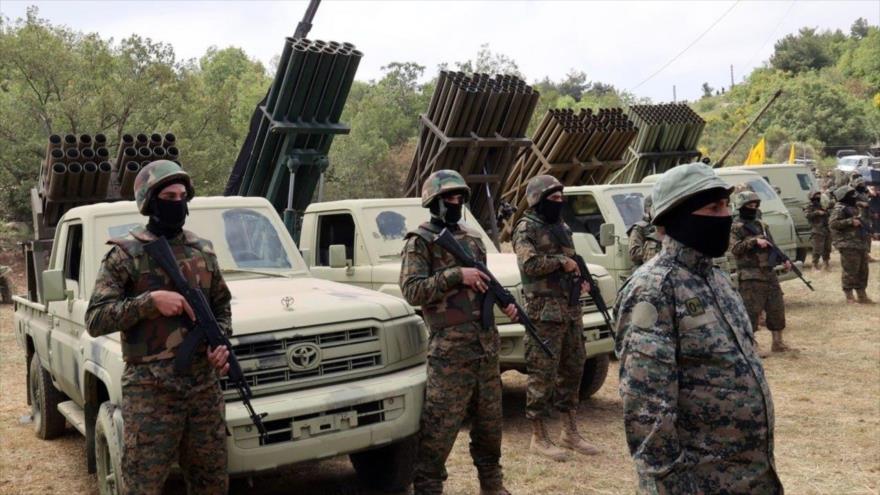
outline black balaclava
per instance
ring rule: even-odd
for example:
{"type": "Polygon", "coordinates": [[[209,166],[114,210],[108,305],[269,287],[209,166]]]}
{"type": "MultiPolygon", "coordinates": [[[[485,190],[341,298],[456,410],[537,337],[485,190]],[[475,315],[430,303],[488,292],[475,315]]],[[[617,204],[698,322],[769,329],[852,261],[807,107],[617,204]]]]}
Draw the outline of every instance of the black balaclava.
{"type": "Polygon", "coordinates": [[[745,205],[739,209],[739,215],[741,219],[749,221],[754,220],[758,217],[758,212],[759,212],[758,208],[750,208],[745,205]]]}
{"type": "Polygon", "coordinates": [[[180,234],[188,213],[187,200],[174,201],[161,199],[154,195],[150,201],[150,215],[147,228],[150,232],[158,236],[162,236],[170,240],[180,234]]]}
{"type": "Polygon", "coordinates": [[[844,196],[844,198],[840,200],[840,202],[848,206],[855,206],[856,200],[854,193],[848,193],[848,194],[844,196]]]}
{"type": "Polygon", "coordinates": [[[535,206],[535,211],[548,223],[553,224],[559,222],[563,203],[562,201],[553,201],[545,197],[535,206]]]}
{"type": "Polygon", "coordinates": [[[855,187],[855,190],[862,193],[867,192],[867,186],[864,184],[859,184],[859,185],[855,187]]]}
{"type": "Polygon", "coordinates": [[[730,229],[732,224],[732,216],[718,217],[714,216],[694,215],[693,212],[709,204],[729,196],[729,192],[721,187],[698,192],[665,214],[655,223],[665,227],[666,234],[687,246],[707,256],[716,257],[724,255],[729,244],[730,229]]]}
{"type": "Polygon", "coordinates": [[[458,229],[458,223],[462,217],[463,203],[456,204],[452,204],[440,198],[430,204],[429,208],[432,217],[431,222],[439,226],[454,229],[458,229]]]}

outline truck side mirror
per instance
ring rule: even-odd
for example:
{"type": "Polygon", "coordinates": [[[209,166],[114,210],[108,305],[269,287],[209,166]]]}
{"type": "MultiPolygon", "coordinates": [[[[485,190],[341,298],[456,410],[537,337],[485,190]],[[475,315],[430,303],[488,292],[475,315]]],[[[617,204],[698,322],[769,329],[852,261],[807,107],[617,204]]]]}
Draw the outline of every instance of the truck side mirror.
{"type": "Polygon", "coordinates": [[[42,295],[43,303],[65,300],[67,297],[65,279],[63,270],[47,270],[42,272],[41,278],[42,284],[42,295]]]}
{"type": "Polygon", "coordinates": [[[599,244],[604,247],[611,246],[615,244],[615,225],[611,223],[604,223],[600,225],[599,234],[599,244]]]}
{"type": "Polygon", "coordinates": [[[337,244],[329,246],[329,266],[332,268],[344,268],[348,266],[346,255],[346,249],[345,245],[337,244]]]}

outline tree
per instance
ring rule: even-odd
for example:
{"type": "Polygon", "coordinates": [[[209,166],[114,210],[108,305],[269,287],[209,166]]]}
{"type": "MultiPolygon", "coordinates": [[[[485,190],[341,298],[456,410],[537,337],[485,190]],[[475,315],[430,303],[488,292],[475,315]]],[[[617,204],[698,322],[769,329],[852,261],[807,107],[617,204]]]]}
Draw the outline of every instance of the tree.
{"type": "Polygon", "coordinates": [[[701,87],[703,94],[703,98],[708,98],[712,96],[715,89],[710,86],[708,82],[704,82],[701,87]]]}
{"type": "Polygon", "coordinates": [[[771,65],[777,69],[796,73],[828,66],[832,64],[832,59],[827,46],[823,39],[816,32],[816,28],[800,28],[798,35],[790,34],[776,42],[774,52],[770,59],[771,65]]]}
{"type": "Polygon", "coordinates": [[[864,38],[868,35],[869,29],[869,24],[867,20],[860,17],[852,24],[850,31],[852,37],[858,39],[864,38]]]}
{"type": "MultiPolygon", "coordinates": [[[[486,73],[491,75],[500,74],[513,75],[522,78],[524,77],[520,71],[518,65],[513,59],[506,55],[492,52],[487,43],[480,46],[475,59],[453,63],[457,70],[470,74],[475,73],[486,73]]],[[[441,64],[440,69],[446,68],[446,64],[441,64]]]]}

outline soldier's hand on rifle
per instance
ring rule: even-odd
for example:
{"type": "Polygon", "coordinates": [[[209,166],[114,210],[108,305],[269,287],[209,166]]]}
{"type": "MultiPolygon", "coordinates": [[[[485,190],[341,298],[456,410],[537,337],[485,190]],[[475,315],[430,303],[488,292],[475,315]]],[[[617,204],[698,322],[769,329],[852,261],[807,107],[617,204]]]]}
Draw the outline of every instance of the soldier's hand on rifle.
{"type": "Polygon", "coordinates": [[[591,286],[589,282],[585,281],[584,280],[581,284],[581,294],[589,293],[591,290],[591,286]]]}
{"type": "Polygon", "coordinates": [[[503,309],[503,311],[508,318],[513,322],[517,322],[519,318],[518,317],[518,312],[515,305],[512,303],[503,309]]]}
{"type": "Polygon", "coordinates": [[[220,376],[224,376],[228,373],[229,367],[228,358],[230,353],[226,346],[219,346],[212,350],[209,346],[207,350],[207,356],[211,365],[219,372],[220,376]]]}
{"type": "Polygon", "coordinates": [[[756,242],[759,248],[765,249],[769,247],[769,242],[765,239],[761,238],[757,238],[756,242]]]}
{"type": "Polygon", "coordinates": [[[463,278],[462,283],[474,290],[481,293],[485,293],[488,288],[488,282],[490,279],[488,275],[476,268],[461,268],[463,278]]]}
{"type": "Polygon", "coordinates": [[[578,276],[580,274],[577,262],[571,258],[566,257],[563,263],[562,267],[564,271],[568,273],[573,272],[577,272],[578,276]]]}
{"type": "Polygon", "coordinates": [[[857,218],[853,218],[853,226],[856,227],[860,227],[861,225],[861,223],[859,219],[857,218]]]}
{"type": "Polygon", "coordinates": [[[783,265],[785,271],[789,271],[792,269],[792,265],[791,261],[787,260],[786,260],[783,265]]]}
{"type": "Polygon", "coordinates": [[[159,311],[163,316],[168,317],[177,316],[186,313],[193,322],[196,318],[193,309],[182,295],[176,292],[164,290],[157,290],[150,293],[153,301],[159,311]]]}

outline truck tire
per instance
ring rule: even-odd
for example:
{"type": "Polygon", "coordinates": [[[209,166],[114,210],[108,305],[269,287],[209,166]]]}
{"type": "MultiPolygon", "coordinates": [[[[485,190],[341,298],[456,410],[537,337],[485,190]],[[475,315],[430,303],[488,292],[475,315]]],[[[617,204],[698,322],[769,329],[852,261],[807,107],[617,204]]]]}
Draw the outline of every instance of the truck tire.
{"type": "Polygon", "coordinates": [[[371,450],[355,453],[348,455],[361,483],[371,489],[389,492],[402,491],[412,482],[417,440],[415,436],[411,436],[397,443],[371,450]]]}
{"type": "Polygon", "coordinates": [[[608,371],[610,358],[608,354],[603,354],[586,360],[580,386],[580,400],[586,400],[600,390],[605,381],[608,371]]]}
{"type": "Polygon", "coordinates": [[[33,355],[30,361],[28,390],[31,400],[31,411],[35,434],[39,439],[48,440],[59,436],[65,431],[66,419],[58,410],[58,405],[65,400],[66,396],[55,388],[48,372],[42,367],[38,355],[33,355]]]}
{"type": "Polygon", "coordinates": [[[121,481],[122,474],[122,457],[123,445],[113,418],[113,414],[116,408],[109,402],[102,403],[99,410],[95,428],[95,439],[96,473],[100,495],[117,495],[123,492],[121,481]]]}

